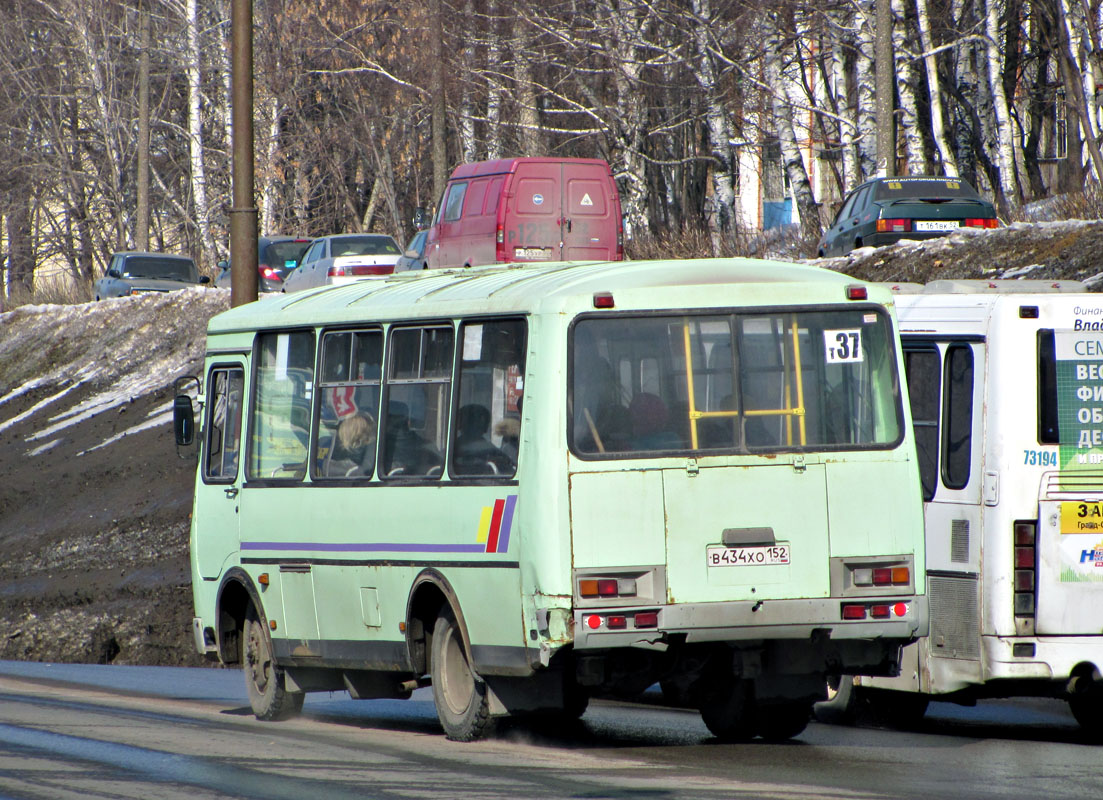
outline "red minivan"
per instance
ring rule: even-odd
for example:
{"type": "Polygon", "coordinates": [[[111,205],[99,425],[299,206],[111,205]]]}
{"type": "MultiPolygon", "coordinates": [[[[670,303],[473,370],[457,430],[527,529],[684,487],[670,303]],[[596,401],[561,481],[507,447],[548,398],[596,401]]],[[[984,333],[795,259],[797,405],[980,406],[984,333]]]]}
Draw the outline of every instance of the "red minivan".
{"type": "Polygon", "coordinates": [[[546,158],[530,157],[470,163],[457,166],[448,182],[435,219],[428,233],[425,255],[428,267],[460,267],[506,262],[571,261],[610,261],[623,259],[623,227],[619,196],[609,165],[601,159],[546,158]]]}

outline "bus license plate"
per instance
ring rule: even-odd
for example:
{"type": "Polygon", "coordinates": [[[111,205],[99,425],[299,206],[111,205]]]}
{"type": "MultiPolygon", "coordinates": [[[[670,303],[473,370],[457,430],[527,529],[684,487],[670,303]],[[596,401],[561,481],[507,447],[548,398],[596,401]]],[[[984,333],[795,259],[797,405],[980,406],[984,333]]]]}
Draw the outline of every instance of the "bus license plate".
{"type": "Polygon", "coordinates": [[[723,546],[707,546],[706,551],[706,562],[709,567],[777,565],[786,565],[790,563],[790,548],[788,543],[768,546],[733,547],[723,546]]]}
{"type": "Polygon", "coordinates": [[[547,260],[549,258],[550,250],[543,248],[515,248],[515,257],[521,258],[547,260]]]}
{"type": "Polygon", "coordinates": [[[924,221],[920,220],[915,222],[915,230],[920,231],[947,231],[959,229],[959,221],[924,221]]]}

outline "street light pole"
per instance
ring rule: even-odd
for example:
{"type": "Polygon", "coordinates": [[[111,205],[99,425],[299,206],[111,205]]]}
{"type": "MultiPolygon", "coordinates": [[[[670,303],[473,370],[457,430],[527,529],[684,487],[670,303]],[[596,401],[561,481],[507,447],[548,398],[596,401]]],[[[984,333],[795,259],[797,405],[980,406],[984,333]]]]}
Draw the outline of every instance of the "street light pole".
{"type": "Polygon", "coordinates": [[[232,204],[230,211],[231,305],[235,307],[256,300],[258,291],[257,212],[254,187],[253,96],[253,0],[233,0],[232,17],[232,204]]]}

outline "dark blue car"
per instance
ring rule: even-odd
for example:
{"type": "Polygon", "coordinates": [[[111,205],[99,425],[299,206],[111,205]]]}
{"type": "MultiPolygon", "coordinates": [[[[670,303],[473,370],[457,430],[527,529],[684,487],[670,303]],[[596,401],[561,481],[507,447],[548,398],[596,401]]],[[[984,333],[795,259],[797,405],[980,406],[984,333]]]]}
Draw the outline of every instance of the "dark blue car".
{"type": "Polygon", "coordinates": [[[993,204],[979,196],[970,184],[957,177],[911,176],[874,179],[859,186],[847,196],[830,228],[825,232],[818,245],[819,257],[843,255],[858,247],[891,245],[903,239],[920,240],[944,236],[961,228],[995,228],[999,225],[993,204]]]}

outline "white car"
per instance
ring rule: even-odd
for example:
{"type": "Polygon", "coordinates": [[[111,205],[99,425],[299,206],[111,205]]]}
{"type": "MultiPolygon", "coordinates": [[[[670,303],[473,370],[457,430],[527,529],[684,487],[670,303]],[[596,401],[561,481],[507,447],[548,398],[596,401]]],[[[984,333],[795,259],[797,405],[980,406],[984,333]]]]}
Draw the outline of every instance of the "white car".
{"type": "Polygon", "coordinates": [[[283,292],[291,292],[329,285],[337,285],[392,274],[402,252],[393,237],[383,234],[344,234],[326,236],[315,239],[302,257],[297,267],[290,272],[284,280],[283,292]]]}

